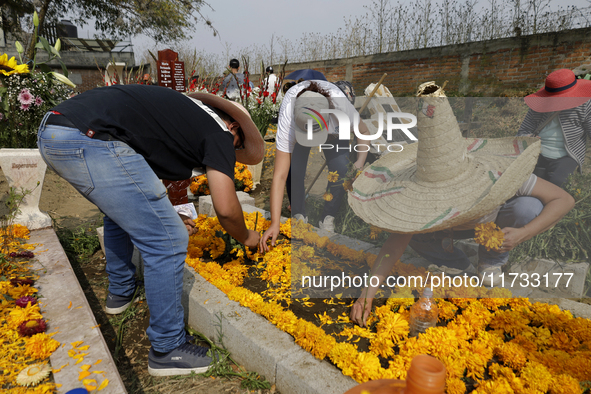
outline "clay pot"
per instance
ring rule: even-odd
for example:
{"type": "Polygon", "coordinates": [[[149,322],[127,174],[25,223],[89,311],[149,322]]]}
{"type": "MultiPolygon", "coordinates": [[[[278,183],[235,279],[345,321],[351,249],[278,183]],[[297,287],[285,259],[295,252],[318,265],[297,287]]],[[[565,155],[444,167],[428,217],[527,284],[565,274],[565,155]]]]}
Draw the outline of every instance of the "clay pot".
{"type": "Polygon", "coordinates": [[[409,368],[406,381],[402,380],[384,379],[367,382],[354,387],[344,394],[361,394],[364,390],[372,394],[443,394],[445,389],[445,382],[446,376],[444,364],[432,356],[426,355],[419,355],[414,357],[409,368]]]}

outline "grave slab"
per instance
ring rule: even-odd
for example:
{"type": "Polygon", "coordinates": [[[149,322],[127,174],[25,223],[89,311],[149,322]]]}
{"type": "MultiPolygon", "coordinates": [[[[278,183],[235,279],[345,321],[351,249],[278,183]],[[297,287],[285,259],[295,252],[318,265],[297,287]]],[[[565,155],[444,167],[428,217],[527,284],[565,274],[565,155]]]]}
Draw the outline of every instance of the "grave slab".
{"type": "Polygon", "coordinates": [[[95,319],[89,304],[65,253],[53,229],[49,228],[31,232],[29,243],[38,244],[34,251],[36,261],[34,267],[40,276],[36,284],[42,297],[40,301],[42,312],[48,323],[48,334],[54,333],[53,338],[63,344],[50,357],[51,367],[56,369],[66,365],[60,372],[53,374],[56,383],[62,386],[57,389],[57,393],[65,393],[69,390],[83,386],[78,379],[81,365],[89,364],[94,366],[89,371],[105,371],[96,376],[98,386],[104,378],[109,379],[109,384],[100,393],[116,394],[127,393],[110,352],[95,319]],[[74,365],[76,361],[68,355],[68,351],[72,349],[71,342],[84,341],[83,345],[88,345],[89,349],[85,351],[84,361],[78,365],[74,365]],[[97,360],[103,360],[99,365],[93,365],[97,360]]]}

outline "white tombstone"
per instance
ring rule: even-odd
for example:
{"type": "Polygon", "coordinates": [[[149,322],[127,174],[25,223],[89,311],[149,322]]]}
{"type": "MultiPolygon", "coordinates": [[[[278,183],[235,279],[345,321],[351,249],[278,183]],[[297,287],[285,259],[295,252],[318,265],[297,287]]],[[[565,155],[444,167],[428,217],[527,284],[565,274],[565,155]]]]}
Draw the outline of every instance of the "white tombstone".
{"type": "Polygon", "coordinates": [[[18,209],[20,211],[15,218],[13,222],[27,226],[29,230],[33,230],[52,226],[52,221],[50,216],[46,213],[39,210],[39,202],[46,170],[47,167],[40,154],[38,149],[0,149],[0,165],[9,185],[17,195],[27,193],[18,209]]]}

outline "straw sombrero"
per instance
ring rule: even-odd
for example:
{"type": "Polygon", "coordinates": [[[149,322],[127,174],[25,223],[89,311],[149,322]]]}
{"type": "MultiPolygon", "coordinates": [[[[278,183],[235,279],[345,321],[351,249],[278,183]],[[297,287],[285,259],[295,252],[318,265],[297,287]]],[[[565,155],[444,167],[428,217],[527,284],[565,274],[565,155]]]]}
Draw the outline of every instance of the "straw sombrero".
{"type": "Polygon", "coordinates": [[[264,142],[260,132],[252,120],[247,110],[239,103],[219,97],[215,95],[207,93],[192,93],[187,96],[200,101],[205,104],[220,109],[226,113],[239,123],[245,137],[244,148],[236,151],[236,160],[241,163],[249,165],[254,165],[260,163],[264,157],[264,142]]]}
{"type": "Polygon", "coordinates": [[[534,169],[540,150],[540,140],[530,137],[517,137],[490,139],[463,139],[459,127],[448,101],[440,87],[430,82],[421,86],[419,108],[417,119],[418,142],[404,146],[404,151],[384,156],[365,169],[353,184],[353,190],[349,195],[349,203],[355,213],[367,223],[391,232],[402,233],[424,233],[451,228],[481,217],[490,212],[513,196],[534,169]]]}

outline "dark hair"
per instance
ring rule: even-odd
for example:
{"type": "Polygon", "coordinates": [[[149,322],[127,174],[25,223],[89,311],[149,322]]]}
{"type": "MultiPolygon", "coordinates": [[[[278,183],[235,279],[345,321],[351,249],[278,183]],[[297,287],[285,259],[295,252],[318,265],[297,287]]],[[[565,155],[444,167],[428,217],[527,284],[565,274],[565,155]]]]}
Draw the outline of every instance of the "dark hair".
{"type": "Polygon", "coordinates": [[[230,68],[236,68],[236,69],[240,67],[240,64],[238,60],[236,59],[231,59],[229,63],[230,68]]]}
{"type": "MultiPolygon", "coordinates": [[[[235,119],[233,118],[228,114],[222,110],[218,108],[211,106],[209,106],[222,120],[226,122],[231,123],[235,122],[235,119]]],[[[240,126],[237,130],[237,134],[239,138],[240,143],[240,147],[244,148],[245,136],[243,131],[241,127],[240,126]]]]}
{"type": "Polygon", "coordinates": [[[268,73],[272,74],[274,72],[273,67],[269,66],[268,66],[265,71],[268,73]]]}
{"type": "Polygon", "coordinates": [[[304,93],[304,92],[309,91],[318,93],[327,98],[327,99],[329,103],[329,107],[332,108],[334,107],[330,96],[329,92],[324,89],[316,82],[310,82],[310,84],[299,92],[296,97],[298,97],[304,93]]]}
{"type": "Polygon", "coordinates": [[[292,87],[296,85],[296,83],[294,82],[286,82],[283,86],[282,91],[284,95],[291,87],[292,87]]]}

